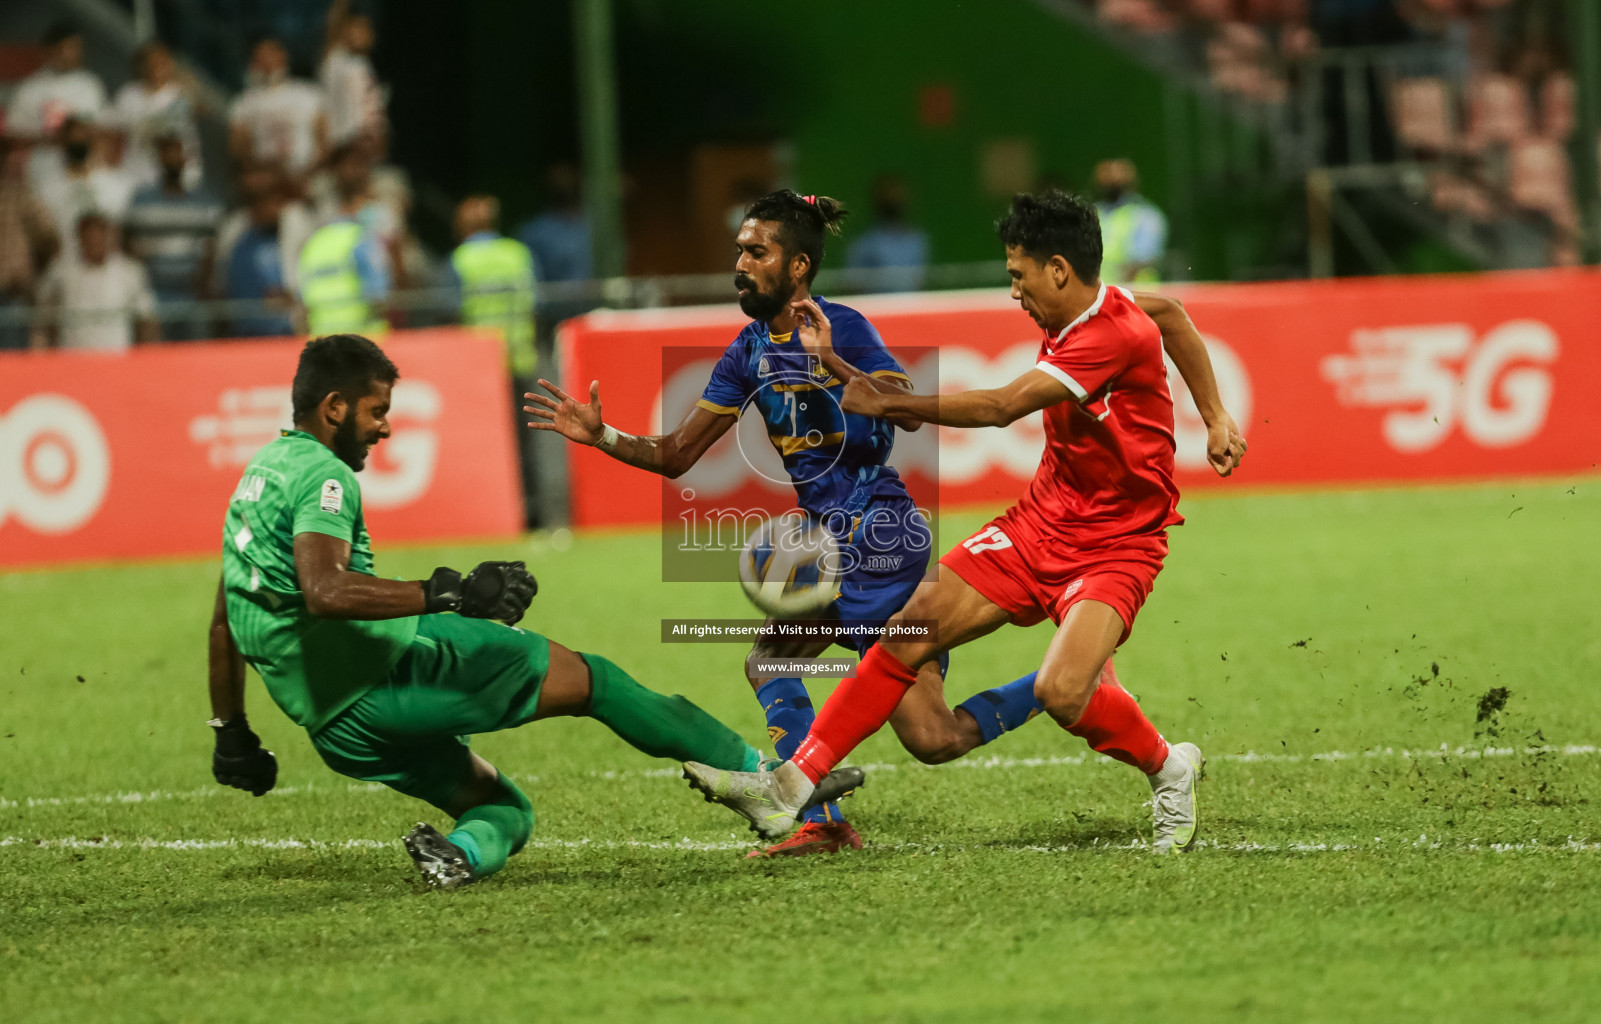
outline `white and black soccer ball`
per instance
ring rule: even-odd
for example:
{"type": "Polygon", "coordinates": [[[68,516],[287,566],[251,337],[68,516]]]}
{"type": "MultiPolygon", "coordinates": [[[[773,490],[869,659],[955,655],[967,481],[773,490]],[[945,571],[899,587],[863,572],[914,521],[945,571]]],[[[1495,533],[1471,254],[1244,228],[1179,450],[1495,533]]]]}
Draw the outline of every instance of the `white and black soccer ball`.
{"type": "Polygon", "coordinates": [[[739,574],[743,591],[755,606],[768,615],[781,618],[803,618],[815,615],[827,608],[838,596],[842,561],[840,547],[832,534],[821,526],[792,514],[767,519],[747,540],[739,559],[739,574]]]}

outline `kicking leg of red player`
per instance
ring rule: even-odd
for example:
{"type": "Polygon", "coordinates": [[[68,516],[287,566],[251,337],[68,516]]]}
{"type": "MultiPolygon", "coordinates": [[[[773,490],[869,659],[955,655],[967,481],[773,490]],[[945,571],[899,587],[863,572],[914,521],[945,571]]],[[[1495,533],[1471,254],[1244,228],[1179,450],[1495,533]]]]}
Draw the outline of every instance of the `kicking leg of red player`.
{"type": "Polygon", "coordinates": [[[1076,723],[1068,728],[1069,732],[1085,740],[1092,749],[1151,775],[1161,770],[1168,756],[1168,745],[1129,692],[1119,684],[1112,661],[1108,660],[1101,671],[1099,683],[1076,723]]]}
{"type": "Polygon", "coordinates": [[[817,781],[868,736],[883,726],[916,680],[918,668],[933,661],[943,651],[991,632],[1012,617],[944,565],[939,565],[936,579],[921,584],[903,609],[888,621],[891,627],[913,621],[933,621],[938,625],[934,636],[876,644],[864,655],[855,676],[843,679],[823,707],[794,757],[769,773],[736,773],[693,762],[685,764],[685,778],[708,799],[726,805],[746,818],[755,832],[771,840],[788,834],[817,781]]]}
{"type": "Polygon", "coordinates": [[[886,723],[909,689],[917,682],[918,670],[941,653],[985,635],[1010,620],[1010,613],[994,604],[942,563],[935,579],[921,584],[905,607],[890,620],[891,625],[909,621],[936,621],[938,630],[934,638],[883,642],[870,648],[859,665],[856,676],[842,680],[821,711],[792,761],[814,783],[824,776],[859,743],[886,723]]]}
{"type": "MultiPolygon", "coordinates": [[[[985,694],[994,694],[990,701],[971,699],[954,710],[946,701],[942,676],[932,660],[919,669],[916,680],[888,720],[904,747],[923,764],[941,764],[957,759],[1027,720],[1028,716],[1043,710],[1046,696],[1055,700],[1062,690],[1060,670],[1068,669],[1067,645],[1064,641],[1054,661],[1049,657],[1040,671],[985,694]],[[987,714],[988,733],[978,721],[987,714]]],[[[1094,750],[1153,775],[1162,769],[1168,756],[1168,745],[1129,692],[1120,685],[1111,660],[1104,662],[1091,695],[1067,731],[1083,739],[1094,750]]],[[[1059,723],[1072,711],[1068,708],[1054,716],[1059,723]]]]}
{"type": "Polygon", "coordinates": [[[1109,659],[1127,629],[1125,622],[1112,606],[1096,600],[1080,600],[1067,611],[1046,654],[1035,683],[1036,698],[1060,725],[1089,742],[1093,748],[1145,771],[1153,789],[1153,852],[1162,853],[1187,849],[1195,842],[1197,826],[1195,787],[1205,765],[1200,750],[1189,742],[1170,748],[1127,691],[1117,684],[1109,659]]]}
{"type": "Polygon", "coordinates": [[[1159,771],[1168,757],[1168,746],[1128,692],[1118,684],[1109,659],[1125,632],[1125,623],[1116,610],[1101,601],[1083,600],[1070,607],[1049,647],[1035,681],[1035,695],[1048,714],[1070,732],[1086,740],[1091,747],[1118,760],[1137,767],[1149,775],[1159,771]]]}

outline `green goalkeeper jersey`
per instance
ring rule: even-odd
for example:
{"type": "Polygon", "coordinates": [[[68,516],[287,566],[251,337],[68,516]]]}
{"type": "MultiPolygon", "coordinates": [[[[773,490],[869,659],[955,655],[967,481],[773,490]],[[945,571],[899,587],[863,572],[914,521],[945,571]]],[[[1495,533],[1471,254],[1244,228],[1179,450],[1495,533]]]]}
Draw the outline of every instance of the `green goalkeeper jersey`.
{"type": "Polygon", "coordinates": [[[223,573],[229,627],[246,661],[257,670],[274,700],[292,720],[314,733],[365,693],[393,668],[417,633],[418,617],[371,621],[321,619],[308,612],[294,565],[294,537],[308,531],[344,539],[352,545],[348,570],[372,575],[372,554],[355,473],[326,446],[305,432],[285,431],[252,459],[230,501],[224,536],[223,573]]]}

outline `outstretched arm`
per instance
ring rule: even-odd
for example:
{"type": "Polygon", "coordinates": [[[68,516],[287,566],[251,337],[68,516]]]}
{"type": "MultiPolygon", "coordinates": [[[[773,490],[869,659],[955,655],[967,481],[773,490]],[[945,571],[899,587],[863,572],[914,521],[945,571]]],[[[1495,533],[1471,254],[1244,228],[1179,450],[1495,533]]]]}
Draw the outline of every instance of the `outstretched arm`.
{"type": "Polygon", "coordinates": [[[213,718],[225,722],[244,715],[245,663],[232,635],[227,618],[223,583],[220,579],[209,634],[209,690],[213,718]]]}
{"type": "Polygon", "coordinates": [[[846,385],[841,405],[846,412],[883,417],[901,417],[953,427],[968,428],[993,426],[1004,427],[1022,417],[1073,397],[1068,388],[1053,377],[1037,369],[1031,369],[1004,387],[930,396],[881,392],[857,377],[846,385]]]}
{"type": "Polygon", "coordinates": [[[596,447],[623,463],[671,478],[683,475],[737,420],[737,416],[715,413],[699,406],[692,409],[670,435],[636,436],[620,432],[602,421],[598,381],[591,382],[589,403],[581,403],[550,381],[541,378],[537,384],[554,398],[533,392],[525,393],[524,398],[533,404],[523,406],[530,418],[527,424],[530,429],[554,431],[574,442],[596,447]]]}
{"type": "Polygon", "coordinates": [[[1222,404],[1211,362],[1204,341],[1181,303],[1175,299],[1149,293],[1135,293],[1136,304],[1159,326],[1165,351],[1178,369],[1208,430],[1207,459],[1219,476],[1226,477],[1239,465],[1248,447],[1234,420],[1222,404]]]}
{"type": "MultiPolygon", "coordinates": [[[[853,379],[861,379],[874,389],[887,395],[913,391],[910,381],[893,378],[880,378],[859,369],[841,357],[832,345],[830,321],[813,298],[792,301],[790,308],[795,317],[797,334],[807,352],[818,357],[831,376],[848,385],[853,379]]],[[[923,421],[907,417],[889,416],[890,421],[898,428],[911,432],[920,429],[923,421]]]]}

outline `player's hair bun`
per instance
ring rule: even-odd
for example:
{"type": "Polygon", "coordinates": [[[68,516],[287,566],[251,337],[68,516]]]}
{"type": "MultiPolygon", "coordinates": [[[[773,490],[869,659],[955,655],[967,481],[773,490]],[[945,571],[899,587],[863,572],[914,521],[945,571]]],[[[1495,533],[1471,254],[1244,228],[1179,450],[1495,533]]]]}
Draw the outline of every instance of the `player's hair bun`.
{"type": "Polygon", "coordinates": [[[837,235],[841,233],[840,224],[848,212],[843,204],[838,200],[828,196],[819,195],[808,199],[821,217],[823,227],[831,234],[837,235]]]}

